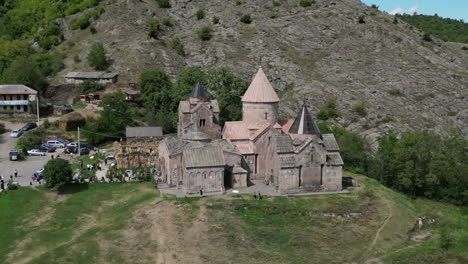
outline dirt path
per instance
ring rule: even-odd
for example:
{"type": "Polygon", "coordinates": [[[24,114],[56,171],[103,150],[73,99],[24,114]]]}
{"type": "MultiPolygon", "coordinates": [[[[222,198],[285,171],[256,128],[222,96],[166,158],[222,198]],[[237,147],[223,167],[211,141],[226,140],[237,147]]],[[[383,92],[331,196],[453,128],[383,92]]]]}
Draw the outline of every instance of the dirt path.
{"type": "MultiPolygon", "coordinates": [[[[372,242],[367,249],[365,253],[364,257],[368,256],[372,251],[377,242],[380,238],[380,234],[382,230],[386,227],[388,223],[393,216],[393,209],[389,201],[388,200],[384,200],[385,206],[386,206],[388,210],[388,214],[387,216],[381,225],[376,232],[372,241],[372,242]]],[[[373,258],[365,261],[366,264],[376,264],[383,263],[383,261],[379,258],[373,258]]]]}

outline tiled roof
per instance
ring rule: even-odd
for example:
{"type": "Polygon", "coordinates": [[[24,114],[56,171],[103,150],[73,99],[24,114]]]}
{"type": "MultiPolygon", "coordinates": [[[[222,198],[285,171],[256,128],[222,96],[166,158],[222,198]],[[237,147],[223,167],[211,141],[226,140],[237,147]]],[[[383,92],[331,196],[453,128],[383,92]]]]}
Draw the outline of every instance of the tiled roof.
{"type": "Polygon", "coordinates": [[[183,156],[184,162],[186,167],[190,168],[191,167],[213,167],[224,166],[225,162],[223,152],[221,148],[217,147],[202,147],[200,148],[193,148],[187,149],[183,151],[183,156]]]}
{"type": "Polygon", "coordinates": [[[117,75],[116,73],[98,72],[70,72],[64,77],[75,79],[73,78],[84,79],[111,79],[116,77],[117,75]]]}
{"type": "Polygon", "coordinates": [[[280,168],[292,168],[297,167],[296,161],[294,156],[290,156],[282,157],[280,155],[279,159],[280,163],[280,168]]]}
{"type": "Polygon", "coordinates": [[[225,125],[223,133],[223,138],[233,140],[240,140],[245,139],[245,140],[250,138],[250,132],[248,128],[246,123],[242,121],[229,121],[231,122],[226,122],[225,125]]]}
{"type": "Polygon", "coordinates": [[[200,141],[209,140],[210,138],[203,132],[202,132],[196,124],[192,124],[187,130],[185,134],[182,137],[182,139],[187,140],[196,141],[200,141]]]}
{"type": "Polygon", "coordinates": [[[266,123],[261,126],[260,126],[256,132],[250,136],[250,140],[255,141],[257,139],[267,131],[271,126],[271,124],[270,123],[266,123]]]}
{"type": "Polygon", "coordinates": [[[279,153],[290,153],[294,152],[294,149],[293,142],[290,136],[286,134],[281,134],[277,135],[273,135],[273,139],[276,144],[276,152],[279,153]]]}
{"type": "Polygon", "coordinates": [[[249,172],[238,165],[235,165],[233,168],[232,173],[234,174],[247,173],[249,172]]]}
{"type": "Polygon", "coordinates": [[[20,94],[25,94],[30,95],[28,94],[34,95],[38,94],[36,93],[38,92],[24,85],[20,84],[8,84],[6,85],[0,85],[0,94],[17,94],[22,95],[20,94]]]}
{"type": "Polygon", "coordinates": [[[320,131],[315,121],[310,113],[307,108],[305,104],[304,104],[301,109],[293,123],[288,132],[290,133],[299,134],[311,134],[320,135],[320,131]]]}
{"type": "Polygon", "coordinates": [[[250,142],[246,142],[248,143],[241,143],[236,144],[237,147],[240,152],[240,153],[245,154],[254,154],[253,147],[250,142]]]}
{"type": "Polygon", "coordinates": [[[340,166],[344,165],[344,163],[339,153],[330,153],[332,154],[327,154],[327,164],[329,165],[336,166],[340,166]]]}
{"type": "Polygon", "coordinates": [[[339,145],[338,145],[336,140],[333,134],[322,134],[323,142],[327,151],[339,151],[339,145]]]}
{"type": "Polygon", "coordinates": [[[289,133],[289,131],[294,122],[294,120],[292,119],[290,120],[288,120],[283,123],[285,124],[282,124],[282,129],[283,133],[289,133]]]}
{"type": "Polygon", "coordinates": [[[264,103],[279,102],[280,100],[278,96],[268,80],[265,74],[261,68],[260,68],[254,78],[243,97],[242,98],[242,102],[264,103]]]}

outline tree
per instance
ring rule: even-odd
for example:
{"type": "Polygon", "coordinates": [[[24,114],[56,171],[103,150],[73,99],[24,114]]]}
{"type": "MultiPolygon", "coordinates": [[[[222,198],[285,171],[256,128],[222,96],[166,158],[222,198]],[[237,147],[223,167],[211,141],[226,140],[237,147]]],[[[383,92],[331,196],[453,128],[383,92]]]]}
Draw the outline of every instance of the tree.
{"type": "Polygon", "coordinates": [[[242,119],[242,109],[241,96],[244,94],[248,87],[248,82],[233,73],[227,68],[222,67],[208,72],[206,81],[207,87],[212,93],[212,94],[218,101],[220,109],[220,121],[222,125],[226,121],[234,121],[242,119]]]}
{"type": "Polygon", "coordinates": [[[48,84],[44,75],[35,67],[33,59],[29,58],[22,57],[13,61],[9,67],[4,70],[3,75],[2,82],[8,84],[23,84],[36,90],[43,93],[48,84]]]}
{"type": "Polygon", "coordinates": [[[103,89],[103,86],[100,84],[94,81],[84,80],[86,81],[84,81],[78,85],[78,89],[80,93],[80,94],[84,94],[93,93],[95,92],[103,89]]]}
{"type": "Polygon", "coordinates": [[[248,15],[243,15],[240,19],[241,22],[246,24],[250,24],[252,21],[252,20],[251,16],[247,14],[248,15]]]}
{"type": "Polygon", "coordinates": [[[59,184],[71,182],[72,178],[72,170],[70,165],[68,161],[60,158],[56,158],[48,161],[44,168],[43,175],[46,182],[47,186],[51,188],[59,184]]]}
{"type": "Polygon", "coordinates": [[[110,95],[105,95],[99,105],[104,108],[100,113],[100,117],[96,119],[91,118],[86,121],[86,124],[83,130],[83,134],[87,141],[93,144],[101,143],[110,138],[114,138],[123,137],[126,126],[130,126],[132,123],[132,119],[129,113],[129,109],[128,104],[125,100],[125,95],[122,93],[117,93],[110,95]]]}
{"type": "Polygon", "coordinates": [[[146,107],[151,109],[155,113],[161,110],[171,111],[173,104],[171,97],[172,84],[170,80],[168,75],[164,72],[160,70],[151,70],[143,72],[140,76],[141,97],[146,107]]]}
{"type": "Polygon", "coordinates": [[[312,5],[314,2],[315,4],[315,0],[300,0],[300,6],[304,7],[308,7],[312,5]]]}
{"type": "Polygon", "coordinates": [[[170,0],[158,0],[159,7],[162,8],[169,8],[171,7],[170,0]]]}
{"type": "Polygon", "coordinates": [[[201,20],[202,19],[205,17],[205,11],[202,9],[198,9],[196,13],[197,20],[201,20]]]}
{"type": "Polygon", "coordinates": [[[102,43],[95,43],[91,48],[91,50],[87,57],[89,66],[93,67],[97,70],[103,70],[107,69],[108,65],[108,62],[106,57],[106,53],[102,43]]]}

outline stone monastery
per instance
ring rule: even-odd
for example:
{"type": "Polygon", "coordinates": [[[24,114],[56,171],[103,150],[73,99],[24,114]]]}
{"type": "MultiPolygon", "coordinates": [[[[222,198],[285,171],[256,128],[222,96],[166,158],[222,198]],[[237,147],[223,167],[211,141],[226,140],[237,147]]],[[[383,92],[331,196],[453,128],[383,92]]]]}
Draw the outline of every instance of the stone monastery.
{"type": "Polygon", "coordinates": [[[219,109],[217,100],[209,100],[205,87],[200,83],[195,86],[188,99],[179,103],[178,138],[166,138],[159,145],[159,163],[163,187],[181,189],[189,194],[197,193],[201,190],[206,193],[213,192],[221,193],[230,188],[240,189],[258,183],[272,185],[279,193],[293,193],[317,191],[340,191],[342,187],[342,169],[343,163],[336,140],[332,134],[321,134],[319,128],[305,105],[300,109],[295,119],[282,121],[277,119],[280,100],[261,67],[242,98],[242,121],[226,122],[222,131],[219,122],[219,109]]]}

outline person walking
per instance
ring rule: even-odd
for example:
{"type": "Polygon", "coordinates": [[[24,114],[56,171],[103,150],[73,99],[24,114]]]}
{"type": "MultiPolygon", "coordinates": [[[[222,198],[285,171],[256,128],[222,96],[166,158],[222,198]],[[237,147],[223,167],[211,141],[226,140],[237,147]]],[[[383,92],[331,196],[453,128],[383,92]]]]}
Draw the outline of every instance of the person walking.
{"type": "Polygon", "coordinates": [[[203,197],[203,190],[201,188],[199,192],[201,197],[202,195],[203,197]]]}
{"type": "Polygon", "coordinates": [[[0,181],[0,188],[3,192],[5,190],[4,181],[2,178],[0,181]]]}
{"type": "Polygon", "coordinates": [[[15,168],[14,171],[14,175],[16,179],[18,176],[18,172],[15,168]]]}

